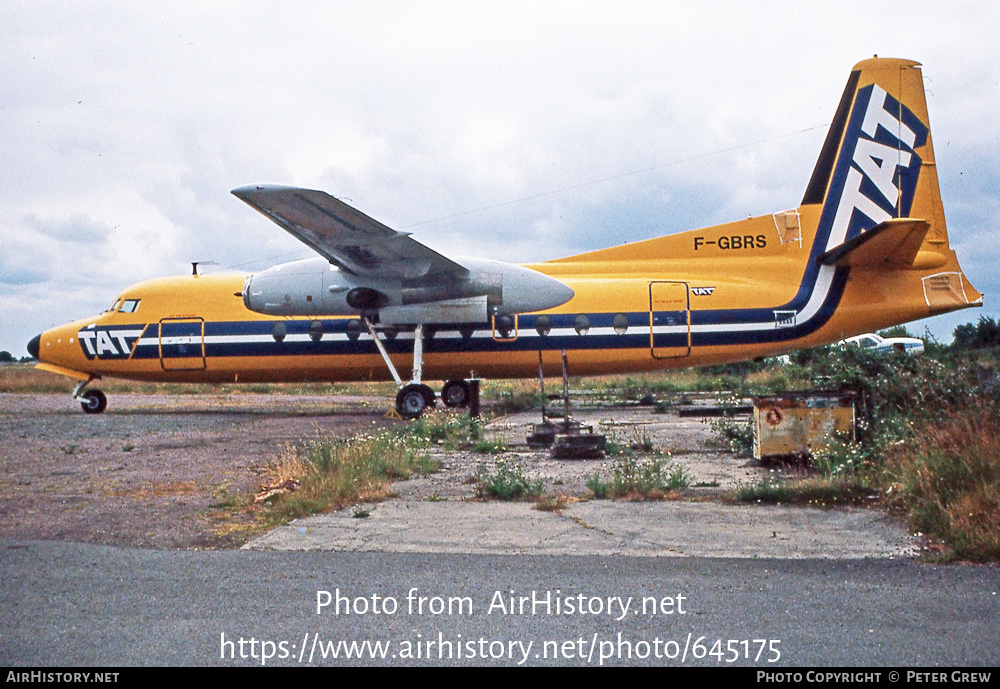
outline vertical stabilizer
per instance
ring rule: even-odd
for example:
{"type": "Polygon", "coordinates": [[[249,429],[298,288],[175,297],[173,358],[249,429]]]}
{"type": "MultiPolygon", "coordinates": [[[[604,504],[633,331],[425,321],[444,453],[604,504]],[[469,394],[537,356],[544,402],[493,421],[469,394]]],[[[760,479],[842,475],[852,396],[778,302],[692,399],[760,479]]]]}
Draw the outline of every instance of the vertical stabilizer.
{"type": "Polygon", "coordinates": [[[821,206],[816,235],[819,260],[835,257],[843,264],[869,270],[913,270],[923,272],[931,285],[947,285],[947,289],[924,289],[926,305],[932,314],[981,303],[982,296],[966,280],[948,243],[948,232],[941,198],[920,64],[908,60],[875,58],[859,62],[852,72],[804,196],[802,206],[821,206]],[[891,247],[893,234],[909,244],[903,252],[891,247]],[[866,242],[868,232],[883,234],[880,242],[866,242]],[[920,235],[901,230],[908,224],[920,228],[920,235]]]}

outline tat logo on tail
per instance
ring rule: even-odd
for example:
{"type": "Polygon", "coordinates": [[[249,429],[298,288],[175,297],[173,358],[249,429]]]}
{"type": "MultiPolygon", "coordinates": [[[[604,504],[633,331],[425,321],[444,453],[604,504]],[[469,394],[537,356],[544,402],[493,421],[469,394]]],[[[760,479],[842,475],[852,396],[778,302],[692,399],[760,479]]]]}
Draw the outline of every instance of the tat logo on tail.
{"type": "Polygon", "coordinates": [[[827,247],[833,247],[893,217],[907,217],[912,206],[922,160],[914,151],[925,144],[929,129],[908,109],[876,84],[859,89],[831,185],[829,199],[824,210],[824,220],[836,206],[827,247]]]}

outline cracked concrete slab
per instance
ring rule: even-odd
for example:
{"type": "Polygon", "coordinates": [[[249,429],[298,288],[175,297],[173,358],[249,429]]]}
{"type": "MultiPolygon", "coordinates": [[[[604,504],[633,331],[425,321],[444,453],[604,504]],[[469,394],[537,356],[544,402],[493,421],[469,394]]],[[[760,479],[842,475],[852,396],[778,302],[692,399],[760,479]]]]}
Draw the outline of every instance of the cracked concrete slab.
{"type": "Polygon", "coordinates": [[[366,518],[356,518],[350,509],[298,520],[252,541],[243,547],[255,550],[310,550],[430,553],[619,555],[657,557],[693,556],[739,558],[831,558],[842,559],[906,557],[917,553],[916,540],[872,510],[831,510],[767,506],[733,506],[704,502],[628,502],[596,500],[571,504],[560,513],[534,510],[531,503],[518,502],[416,501],[390,501],[377,505],[366,518]]]}

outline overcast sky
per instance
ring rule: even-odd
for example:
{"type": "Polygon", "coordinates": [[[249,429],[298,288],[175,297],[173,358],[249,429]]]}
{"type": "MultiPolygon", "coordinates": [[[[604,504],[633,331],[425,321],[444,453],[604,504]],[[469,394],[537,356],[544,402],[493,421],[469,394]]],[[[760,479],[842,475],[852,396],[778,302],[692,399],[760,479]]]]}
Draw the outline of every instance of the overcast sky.
{"type": "Polygon", "coordinates": [[[204,2],[0,2],[0,347],[22,357],[28,340],[46,328],[102,311],[129,283],[190,271],[190,261],[216,261],[210,269],[252,271],[311,252],[228,192],[246,183],[269,182],[323,189],[439,251],[521,262],[542,260],[798,206],[851,66],[875,53],[923,62],[934,141],[951,242],[971,283],[985,293],[986,308],[921,321],[910,329],[949,341],[954,325],[1000,314],[1000,174],[998,170],[1000,97],[1000,2],[756,2],[204,2]]]}

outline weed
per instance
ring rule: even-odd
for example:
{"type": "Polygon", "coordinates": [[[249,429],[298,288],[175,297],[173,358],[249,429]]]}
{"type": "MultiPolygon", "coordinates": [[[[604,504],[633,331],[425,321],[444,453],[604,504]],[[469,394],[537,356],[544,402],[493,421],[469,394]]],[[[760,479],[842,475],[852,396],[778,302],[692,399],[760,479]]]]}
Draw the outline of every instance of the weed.
{"type": "Polygon", "coordinates": [[[595,471],[593,475],[587,479],[586,484],[587,488],[591,490],[597,499],[603,499],[609,496],[611,491],[611,487],[609,483],[602,480],[599,472],[595,471]]]}
{"type": "Polygon", "coordinates": [[[496,459],[492,470],[484,464],[479,465],[476,476],[478,497],[483,498],[492,497],[502,500],[509,500],[538,497],[544,492],[544,482],[541,478],[533,481],[526,477],[517,463],[496,459]]]}
{"type": "Polygon", "coordinates": [[[567,505],[570,501],[569,497],[565,495],[543,495],[536,502],[532,509],[547,512],[561,512],[567,505]]]}
{"type": "Polygon", "coordinates": [[[687,488],[690,484],[690,479],[685,469],[681,466],[673,464],[662,456],[654,456],[641,461],[629,455],[615,462],[612,468],[611,483],[611,494],[617,497],[631,496],[643,499],[663,497],[665,494],[687,488]]]}
{"type": "Polygon", "coordinates": [[[501,440],[491,440],[481,439],[473,447],[474,452],[482,454],[500,454],[506,452],[508,449],[505,443],[501,440]]]}
{"type": "Polygon", "coordinates": [[[450,450],[463,448],[470,444],[480,441],[482,434],[482,422],[478,419],[471,418],[467,414],[443,412],[431,412],[412,420],[402,429],[401,433],[421,442],[439,444],[450,450]]]}
{"type": "Polygon", "coordinates": [[[749,457],[753,455],[753,425],[752,418],[743,416],[736,416],[736,409],[742,399],[734,393],[730,393],[717,399],[718,404],[722,409],[722,416],[712,421],[711,426],[713,432],[720,436],[722,442],[727,449],[735,455],[741,457],[749,457]]]}
{"type": "Polygon", "coordinates": [[[372,509],[362,505],[356,505],[353,510],[352,516],[356,519],[366,518],[370,516],[372,509]]]}
{"type": "Polygon", "coordinates": [[[605,481],[597,471],[586,482],[586,486],[593,492],[596,498],[601,499],[608,497],[636,499],[660,499],[690,486],[690,478],[684,467],[674,464],[662,455],[656,455],[641,460],[629,453],[612,463],[610,479],[605,481]]]}

